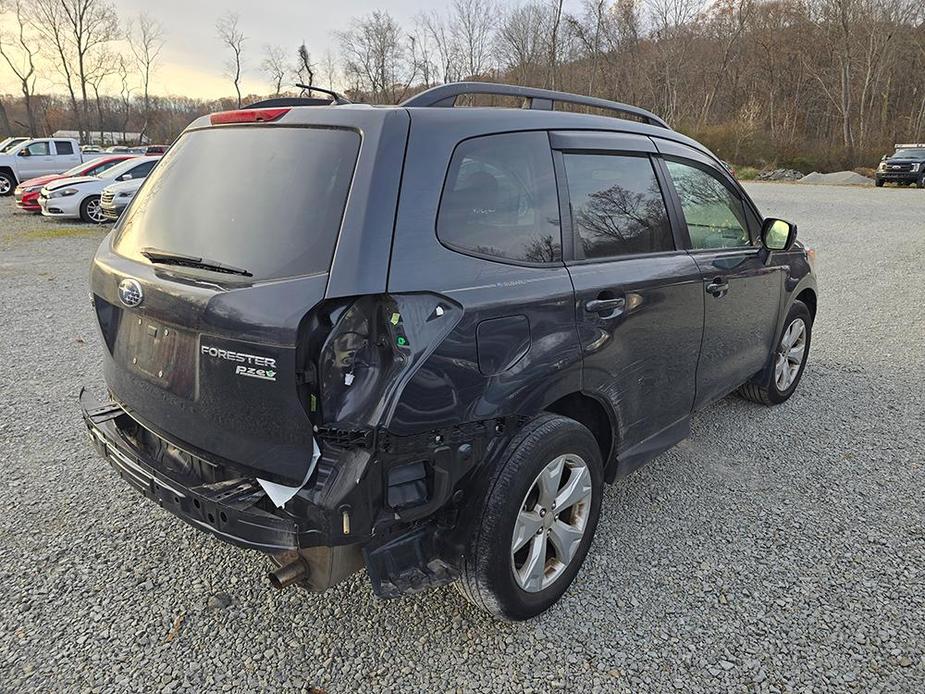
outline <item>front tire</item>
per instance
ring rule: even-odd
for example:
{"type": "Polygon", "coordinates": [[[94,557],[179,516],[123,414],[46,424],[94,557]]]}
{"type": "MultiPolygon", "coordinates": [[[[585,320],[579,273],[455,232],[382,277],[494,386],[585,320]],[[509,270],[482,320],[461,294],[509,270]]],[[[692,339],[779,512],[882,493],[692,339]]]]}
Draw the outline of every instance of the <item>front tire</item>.
{"type": "Polygon", "coordinates": [[[81,203],[80,208],[80,216],[83,221],[89,223],[100,224],[105,220],[100,205],[100,195],[90,196],[81,203]]]}
{"type": "Polygon", "coordinates": [[[12,174],[6,171],[0,171],[0,196],[8,196],[13,193],[16,186],[16,179],[12,174]]]}
{"type": "Polygon", "coordinates": [[[925,175],[924,175],[918,179],[915,184],[917,188],[921,189],[925,188],[925,175]]]}
{"type": "Polygon", "coordinates": [[[498,618],[512,621],[532,618],[546,610],[562,596],[576,576],[589,549],[598,520],[603,490],[603,468],[599,446],[589,430],[574,420],[551,414],[534,419],[509,444],[471,511],[479,521],[467,541],[459,588],[469,601],[498,618]]]}
{"type": "Polygon", "coordinates": [[[774,405],[782,403],[789,399],[799,384],[808,359],[812,332],[812,316],[807,306],[802,301],[795,301],[789,311],[772,357],[772,365],[765,380],[760,383],[748,383],[739,388],[739,394],[746,399],[765,405],[774,405]]]}

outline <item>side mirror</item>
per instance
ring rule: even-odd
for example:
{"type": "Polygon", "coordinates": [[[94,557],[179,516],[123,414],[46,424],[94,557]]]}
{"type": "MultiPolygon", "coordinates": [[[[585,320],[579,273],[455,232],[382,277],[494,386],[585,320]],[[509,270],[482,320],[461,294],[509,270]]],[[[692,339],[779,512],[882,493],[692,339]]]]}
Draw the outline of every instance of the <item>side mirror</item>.
{"type": "Polygon", "coordinates": [[[791,248],[796,238],[797,230],[797,225],[784,220],[772,218],[764,219],[761,231],[761,239],[762,245],[766,251],[785,251],[791,248]]]}

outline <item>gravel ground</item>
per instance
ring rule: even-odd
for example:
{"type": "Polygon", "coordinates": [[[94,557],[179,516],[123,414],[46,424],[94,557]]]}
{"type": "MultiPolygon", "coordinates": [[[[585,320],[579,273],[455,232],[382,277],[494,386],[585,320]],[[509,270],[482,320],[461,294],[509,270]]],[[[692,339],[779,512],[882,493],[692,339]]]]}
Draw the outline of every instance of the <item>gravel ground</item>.
{"type": "Polygon", "coordinates": [[[134,493],[92,452],[83,435],[75,398],[82,383],[101,389],[99,349],[86,296],[87,265],[102,233],[10,214],[11,202],[0,199],[0,453],[4,473],[0,494],[0,687],[6,691],[313,691],[451,691],[920,692],[925,690],[925,323],[925,190],[749,184],[762,211],[796,220],[802,237],[818,249],[821,298],[809,367],[794,398],[773,410],[730,397],[697,415],[692,438],[607,491],[596,543],[573,587],[559,604],[533,623],[495,623],[469,606],[452,587],[387,603],[376,600],[363,574],[322,595],[272,591],[262,578],[265,560],[198,533],[134,493]]]}

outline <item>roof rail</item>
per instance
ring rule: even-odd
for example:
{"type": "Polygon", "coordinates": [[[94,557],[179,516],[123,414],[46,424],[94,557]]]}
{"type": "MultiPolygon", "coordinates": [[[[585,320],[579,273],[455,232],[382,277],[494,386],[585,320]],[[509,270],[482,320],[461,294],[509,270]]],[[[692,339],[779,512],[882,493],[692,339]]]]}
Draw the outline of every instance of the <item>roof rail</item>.
{"type": "Polygon", "coordinates": [[[609,100],[538,88],[504,84],[471,81],[450,83],[433,87],[406,100],[399,105],[406,107],[454,107],[458,96],[473,94],[496,95],[519,97],[524,98],[524,108],[543,110],[552,110],[555,102],[560,102],[593,107],[622,113],[637,117],[649,124],[670,129],[665,121],[651,112],[641,108],[609,100]]]}

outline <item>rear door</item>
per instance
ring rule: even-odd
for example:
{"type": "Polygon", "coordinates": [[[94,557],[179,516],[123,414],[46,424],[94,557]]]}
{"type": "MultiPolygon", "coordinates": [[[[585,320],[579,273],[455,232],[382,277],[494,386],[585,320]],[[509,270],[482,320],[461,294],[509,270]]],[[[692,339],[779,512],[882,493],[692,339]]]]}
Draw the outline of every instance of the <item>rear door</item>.
{"type": "Polygon", "coordinates": [[[435,291],[463,309],[460,321],[408,383],[389,426],[390,432],[403,435],[512,414],[532,414],[580,387],[580,355],[576,337],[572,284],[562,259],[560,216],[552,156],[546,131],[484,133],[490,119],[466,117],[462,109],[412,109],[412,122],[389,273],[389,293],[435,291]]]}
{"type": "Polygon", "coordinates": [[[685,220],[684,231],[691,255],[700,269],[705,307],[703,344],[698,368],[696,408],[702,406],[727,394],[765,367],[774,341],[782,290],[783,268],[768,265],[759,257],[758,220],[754,211],[725,171],[702,154],[682,145],[673,144],[659,147],[666,150],[665,165],[672,183],[671,197],[685,220]]]}
{"type": "Polygon", "coordinates": [[[619,418],[621,460],[631,466],[684,438],[695,394],[695,374],[702,332],[703,302],[699,268],[676,237],[673,213],[662,192],[662,174],[650,139],[638,135],[594,133],[554,133],[551,137],[555,155],[564,221],[567,266],[574,286],[577,324],[583,356],[583,390],[608,402],[619,418]]]}
{"type": "Polygon", "coordinates": [[[54,173],[66,171],[81,163],[81,159],[79,151],[71,140],[54,140],[54,147],[55,152],[54,159],[54,171],[48,173],[54,173]]]}

